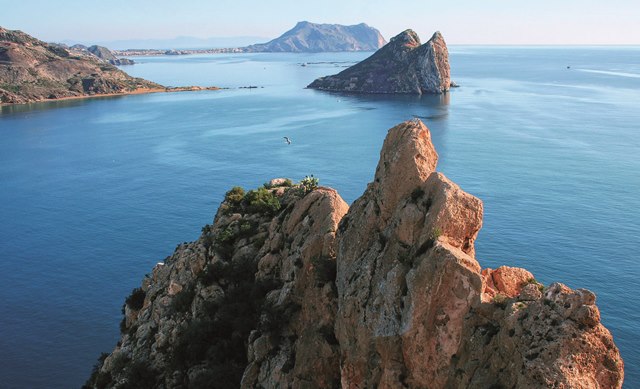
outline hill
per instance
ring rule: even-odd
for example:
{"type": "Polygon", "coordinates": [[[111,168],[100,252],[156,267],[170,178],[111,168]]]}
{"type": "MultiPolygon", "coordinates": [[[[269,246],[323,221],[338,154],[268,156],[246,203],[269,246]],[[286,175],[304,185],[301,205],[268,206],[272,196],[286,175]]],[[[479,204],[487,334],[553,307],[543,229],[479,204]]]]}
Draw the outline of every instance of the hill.
{"type": "Polygon", "coordinates": [[[139,78],[134,78],[94,55],[84,54],[77,50],[70,50],[62,46],[43,42],[23,32],[8,30],[0,27],[0,103],[6,104],[25,103],[46,100],[108,94],[119,94],[166,90],[162,85],[139,78]]]}
{"type": "Polygon", "coordinates": [[[252,45],[245,48],[245,52],[331,52],[354,51],[375,51],[387,43],[378,30],[364,23],[348,26],[336,24],[319,24],[303,21],[296,24],[296,26],[279,37],[266,43],[252,45]]]}

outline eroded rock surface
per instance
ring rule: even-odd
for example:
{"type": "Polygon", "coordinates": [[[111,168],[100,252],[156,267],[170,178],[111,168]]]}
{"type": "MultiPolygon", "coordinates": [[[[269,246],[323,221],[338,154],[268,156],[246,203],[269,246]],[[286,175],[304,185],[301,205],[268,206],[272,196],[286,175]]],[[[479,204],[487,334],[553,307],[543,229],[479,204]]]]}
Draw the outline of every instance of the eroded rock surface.
{"type": "Polygon", "coordinates": [[[482,224],[483,203],[436,171],[437,157],[427,128],[419,121],[409,121],[392,128],[386,137],[373,181],[349,209],[333,189],[293,186],[286,180],[273,180],[263,188],[246,194],[237,187],[228,192],[212,226],[206,226],[197,242],[180,245],[164,263],[158,265],[126,302],[121,341],[113,352],[101,360],[87,386],[99,388],[132,385],[165,388],[233,387],[296,388],[621,388],[625,367],[609,331],[602,325],[594,294],[586,289],[572,290],[560,283],[542,286],[527,270],[508,267],[482,270],[475,257],[474,243],[482,224]]]}
{"type": "Polygon", "coordinates": [[[318,78],[310,84],[307,88],[338,92],[382,94],[439,94],[447,91],[451,88],[450,69],[447,46],[440,32],[436,32],[425,44],[421,44],[418,36],[413,30],[406,30],[393,38],[384,46],[367,59],[335,75],[318,78]]]}

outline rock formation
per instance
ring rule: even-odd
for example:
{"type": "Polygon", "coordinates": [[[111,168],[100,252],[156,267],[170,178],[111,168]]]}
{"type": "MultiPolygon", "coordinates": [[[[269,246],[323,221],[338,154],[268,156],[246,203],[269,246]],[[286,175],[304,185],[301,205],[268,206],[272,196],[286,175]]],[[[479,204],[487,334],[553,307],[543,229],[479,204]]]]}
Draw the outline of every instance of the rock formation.
{"type": "Polygon", "coordinates": [[[390,42],[367,59],[335,75],[322,77],[312,82],[307,88],[339,92],[381,94],[437,94],[446,92],[451,88],[450,71],[447,46],[440,32],[436,32],[429,41],[421,45],[418,35],[413,30],[406,30],[390,40],[390,42]]]}
{"type": "Polygon", "coordinates": [[[296,24],[296,26],[279,37],[266,43],[251,45],[243,49],[246,52],[331,52],[354,51],[375,51],[387,43],[378,30],[363,23],[357,25],[347,26],[335,24],[317,24],[303,21],[296,24]]]}
{"type": "Polygon", "coordinates": [[[69,50],[61,46],[46,43],[36,39],[20,31],[11,31],[0,27],[0,103],[24,103],[49,99],[107,94],[128,93],[143,90],[164,90],[164,86],[139,78],[131,77],[115,67],[93,56],[79,54],[74,50],[69,50]]]}
{"type": "Polygon", "coordinates": [[[437,155],[431,142],[429,130],[419,121],[407,121],[391,129],[385,140],[373,181],[349,209],[334,189],[316,188],[311,178],[294,187],[284,180],[274,180],[260,189],[245,193],[240,187],[228,191],[212,225],[205,226],[198,241],[179,245],[171,256],[157,266],[125,302],[121,340],[113,352],[102,357],[86,387],[144,387],[343,388],[621,388],[623,380],[623,362],[608,330],[601,324],[593,293],[585,289],[572,290],[558,282],[544,287],[527,270],[507,267],[482,270],[475,257],[474,242],[482,223],[482,202],[436,171],[437,155]]]}
{"type": "Polygon", "coordinates": [[[102,46],[94,45],[87,48],[86,49],[88,52],[105,61],[113,65],[119,66],[124,65],[131,65],[135,62],[126,58],[118,58],[107,48],[102,46]]]}

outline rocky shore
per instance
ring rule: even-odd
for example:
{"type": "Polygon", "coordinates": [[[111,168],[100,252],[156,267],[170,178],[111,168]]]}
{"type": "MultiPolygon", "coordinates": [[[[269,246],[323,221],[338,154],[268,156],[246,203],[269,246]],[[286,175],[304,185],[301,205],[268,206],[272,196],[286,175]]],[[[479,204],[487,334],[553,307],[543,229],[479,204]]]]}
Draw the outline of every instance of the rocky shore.
{"type": "Polygon", "coordinates": [[[0,105],[29,103],[41,101],[163,92],[206,90],[216,90],[216,87],[168,87],[140,78],[131,77],[110,63],[118,60],[105,48],[93,46],[83,51],[79,48],[71,49],[43,42],[20,31],[11,31],[0,27],[0,105]]]}
{"type": "Polygon", "coordinates": [[[431,142],[429,130],[419,120],[404,122],[388,131],[374,178],[361,197],[349,207],[334,189],[319,187],[311,176],[296,185],[281,178],[249,192],[237,187],[228,191],[212,225],[205,225],[197,241],[179,245],[173,254],[160,263],[128,297],[123,307],[122,336],[112,353],[102,355],[85,387],[96,388],[134,387],[173,388],[291,387],[296,388],[513,388],[621,388],[625,367],[609,331],[602,325],[594,294],[586,289],[573,290],[559,283],[543,286],[527,270],[515,268],[482,269],[475,257],[474,243],[482,224],[483,203],[436,171],[438,156],[431,142]]]}
{"type": "Polygon", "coordinates": [[[310,84],[307,88],[337,92],[380,94],[438,94],[447,92],[451,87],[449,59],[447,46],[440,32],[436,32],[427,43],[421,44],[418,36],[413,30],[406,30],[391,39],[389,43],[361,62],[335,75],[318,78],[310,84]]]}

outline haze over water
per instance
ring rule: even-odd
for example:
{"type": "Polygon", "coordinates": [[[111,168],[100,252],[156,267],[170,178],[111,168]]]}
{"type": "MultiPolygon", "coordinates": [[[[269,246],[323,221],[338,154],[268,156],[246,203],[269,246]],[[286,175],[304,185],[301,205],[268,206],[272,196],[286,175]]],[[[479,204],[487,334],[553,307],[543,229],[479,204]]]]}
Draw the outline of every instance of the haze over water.
{"type": "Polygon", "coordinates": [[[320,184],[335,187],[349,204],[359,196],[373,176],[382,142],[389,127],[417,116],[430,128],[440,160],[438,169],[467,191],[485,201],[484,226],[476,243],[477,257],[483,267],[518,266],[527,268],[545,285],[559,280],[573,288],[585,287],[596,292],[603,323],[610,329],[626,363],[625,388],[640,387],[639,287],[640,267],[637,256],[640,236],[640,47],[495,47],[455,46],[450,48],[453,79],[463,86],[444,96],[344,96],[303,89],[316,77],[336,73],[370,53],[210,55],[148,58],[133,58],[140,63],[123,69],[131,74],[169,85],[213,85],[232,88],[223,91],[145,95],[3,107],[0,118],[0,260],[3,264],[0,321],[0,386],[11,388],[80,387],[100,353],[112,350],[117,341],[121,306],[126,296],[157,263],[169,255],[179,242],[197,239],[202,225],[210,223],[224,193],[233,186],[256,187],[276,176],[298,180],[311,173],[320,178],[320,184]],[[294,142],[286,146],[282,136],[289,136],[294,142]],[[265,88],[236,89],[248,85],[265,88]]]}

